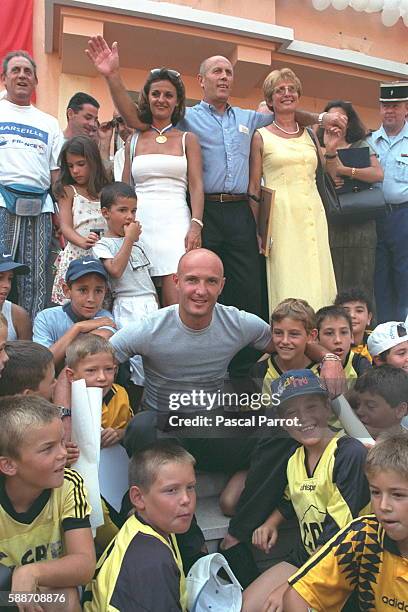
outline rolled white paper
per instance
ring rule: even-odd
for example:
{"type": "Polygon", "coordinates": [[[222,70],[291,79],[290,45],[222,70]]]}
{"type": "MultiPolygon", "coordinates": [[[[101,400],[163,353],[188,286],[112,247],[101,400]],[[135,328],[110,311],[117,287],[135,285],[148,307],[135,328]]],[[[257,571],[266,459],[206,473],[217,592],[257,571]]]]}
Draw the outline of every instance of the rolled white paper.
{"type": "Polygon", "coordinates": [[[72,429],[72,440],[77,444],[81,455],[72,467],[80,473],[84,480],[88,492],[88,496],[92,509],[90,520],[93,531],[104,523],[100,494],[98,474],[100,455],[101,421],[102,409],[102,388],[87,388],[84,379],[72,382],[71,397],[72,429]]]}
{"type": "Polygon", "coordinates": [[[331,402],[333,410],[338,418],[345,431],[349,436],[360,440],[365,445],[374,445],[375,442],[363,424],[358,418],[354,412],[346,399],[343,395],[340,395],[331,402]]]}

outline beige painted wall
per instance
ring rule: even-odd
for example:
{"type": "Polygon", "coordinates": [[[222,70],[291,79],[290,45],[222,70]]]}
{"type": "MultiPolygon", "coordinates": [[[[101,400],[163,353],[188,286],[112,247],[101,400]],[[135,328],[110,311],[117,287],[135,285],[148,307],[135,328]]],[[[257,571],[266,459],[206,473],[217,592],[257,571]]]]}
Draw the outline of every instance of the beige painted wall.
{"type": "MultiPolygon", "coordinates": [[[[65,110],[67,102],[73,93],[80,90],[86,91],[95,97],[101,103],[100,119],[103,121],[110,118],[113,109],[108,90],[102,78],[96,77],[86,77],[70,74],[61,74],[61,60],[56,53],[48,54],[44,53],[44,0],[34,0],[34,56],[38,64],[39,85],[37,92],[37,104],[39,108],[58,117],[62,128],[65,128],[65,110]]],[[[315,21],[322,16],[326,18],[323,13],[305,9],[311,0],[276,0],[277,18],[280,24],[295,27],[296,36],[306,39],[306,33],[313,34],[316,42],[331,42],[324,27],[317,26],[315,21]]],[[[268,17],[272,20],[274,13],[274,0],[259,0],[255,3],[249,3],[245,0],[178,0],[178,4],[183,4],[199,8],[233,14],[242,9],[241,16],[256,18],[268,17]],[[255,14],[248,15],[248,6],[254,7],[255,14]]],[[[123,75],[128,89],[139,90],[143,84],[148,66],[145,70],[124,69],[123,75]]],[[[255,109],[262,98],[261,90],[254,90],[251,96],[246,98],[232,98],[232,104],[255,109]]],[[[357,109],[369,127],[374,128],[379,124],[379,116],[376,110],[362,107],[357,109]]],[[[327,101],[318,97],[312,98],[303,97],[301,106],[308,110],[320,112],[327,101]]],[[[188,98],[201,99],[201,91],[195,78],[187,75],[185,82],[188,98]]],[[[333,17],[327,15],[328,23],[333,22],[333,17]]],[[[357,22],[360,15],[356,13],[357,18],[353,21],[357,22]]],[[[88,61],[84,53],[84,62],[88,61]]],[[[361,26],[356,23],[357,30],[361,26]]],[[[336,20],[339,14],[336,10],[336,20]]],[[[335,27],[334,22],[330,27],[335,27]]]]}

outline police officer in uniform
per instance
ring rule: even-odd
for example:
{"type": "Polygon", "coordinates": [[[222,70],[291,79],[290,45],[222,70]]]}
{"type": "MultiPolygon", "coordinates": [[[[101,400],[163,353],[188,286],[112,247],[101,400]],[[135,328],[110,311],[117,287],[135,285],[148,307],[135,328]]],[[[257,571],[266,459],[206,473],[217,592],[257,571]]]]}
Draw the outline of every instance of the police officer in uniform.
{"type": "Polygon", "coordinates": [[[408,109],[408,82],[395,82],[380,85],[380,108],[382,119],[382,126],[369,137],[369,142],[378,154],[384,173],[383,189],[385,200],[389,207],[388,213],[377,222],[377,241],[375,275],[375,296],[379,323],[393,320],[404,321],[408,313],[408,125],[407,121],[408,109]]]}

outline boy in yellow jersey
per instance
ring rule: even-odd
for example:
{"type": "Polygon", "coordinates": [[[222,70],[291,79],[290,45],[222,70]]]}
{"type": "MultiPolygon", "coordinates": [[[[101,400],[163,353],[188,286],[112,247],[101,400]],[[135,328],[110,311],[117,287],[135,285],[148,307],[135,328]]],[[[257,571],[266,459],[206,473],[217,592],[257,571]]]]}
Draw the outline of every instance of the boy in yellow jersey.
{"type": "MultiPolygon", "coordinates": [[[[11,590],[38,593],[46,590],[52,593],[59,593],[62,598],[47,610],[62,609],[71,612],[80,610],[77,587],[89,580],[95,568],[95,555],[89,519],[90,510],[81,476],[73,470],[65,469],[67,452],[63,443],[63,427],[58,408],[41,397],[19,395],[0,397],[0,559],[2,564],[13,570],[11,590]]],[[[27,610],[37,608],[27,606],[27,610]]]]}
{"type": "Polygon", "coordinates": [[[305,354],[308,343],[316,339],[317,333],[315,323],[315,312],[305,300],[290,298],[283,301],[276,307],[271,316],[271,330],[275,350],[268,359],[268,368],[263,383],[262,393],[271,394],[271,383],[288,370],[306,368],[317,372],[318,364],[311,361],[305,354]]]}
{"type": "Polygon", "coordinates": [[[133,416],[127,392],[122,386],[114,383],[114,378],[117,370],[117,366],[112,345],[106,339],[91,333],[78,336],[68,347],[66,353],[66,369],[68,380],[72,382],[77,380],[84,379],[87,387],[100,387],[103,391],[102,420],[101,447],[112,446],[122,440],[127,425],[133,416]]]}
{"type": "Polygon", "coordinates": [[[339,306],[328,306],[320,309],[316,312],[316,325],[318,332],[318,339],[320,344],[332,353],[336,355],[341,359],[346,379],[348,386],[354,382],[356,378],[362,374],[371,367],[370,361],[362,355],[351,350],[353,339],[353,330],[351,317],[345,309],[339,306]]]}
{"type": "Polygon", "coordinates": [[[384,433],[368,453],[365,468],[371,492],[371,503],[374,514],[355,519],[337,534],[289,580],[290,587],[284,597],[283,609],[287,612],[305,612],[310,609],[321,611],[340,612],[350,595],[354,595],[353,610],[364,610],[368,612],[387,612],[392,609],[408,610],[408,432],[384,433]]]}
{"type": "Polygon", "coordinates": [[[369,501],[368,485],[363,469],[367,451],[359,441],[331,430],[328,425],[331,410],[327,391],[318,377],[308,369],[288,371],[272,384],[271,390],[280,401],[278,408],[279,416],[286,421],[285,428],[291,437],[301,445],[290,458],[287,465],[287,485],[283,500],[264,523],[253,532],[252,544],[268,553],[277,540],[279,524],[290,518],[297,517],[301,533],[302,545],[290,554],[287,562],[280,563],[266,572],[247,589],[244,599],[256,590],[258,598],[255,607],[245,608],[246,612],[258,612],[267,601],[273,610],[278,609],[287,586],[287,578],[312,554],[366,507],[369,501]]]}
{"type": "Polygon", "coordinates": [[[196,500],[195,487],[194,458],[184,449],[169,441],[160,441],[133,456],[129,469],[130,499],[135,509],[135,514],[129,518],[105,551],[98,563],[94,578],[85,591],[83,603],[85,612],[134,612],[138,611],[167,612],[186,609],[185,581],[181,559],[175,536],[188,531],[195,509],[196,500]]]}
{"type": "Polygon", "coordinates": [[[373,307],[371,301],[363,291],[357,288],[352,288],[341,292],[335,297],[334,305],[343,307],[350,315],[352,323],[353,341],[351,349],[354,353],[360,354],[371,362],[372,358],[368,349],[367,343],[371,332],[370,326],[373,314],[373,307]]]}
{"type": "MultiPolygon", "coordinates": [[[[84,379],[87,387],[98,387],[102,388],[103,395],[101,429],[101,447],[103,448],[115,445],[122,440],[127,425],[133,416],[127,392],[122,386],[113,383],[117,368],[112,345],[104,338],[90,333],[79,335],[68,347],[66,353],[66,372],[68,380],[72,382],[77,380],[84,379]]],[[[102,504],[104,519],[104,524],[97,529],[95,540],[97,551],[103,551],[107,545],[117,533],[122,523],[117,512],[102,497],[102,504]]]]}

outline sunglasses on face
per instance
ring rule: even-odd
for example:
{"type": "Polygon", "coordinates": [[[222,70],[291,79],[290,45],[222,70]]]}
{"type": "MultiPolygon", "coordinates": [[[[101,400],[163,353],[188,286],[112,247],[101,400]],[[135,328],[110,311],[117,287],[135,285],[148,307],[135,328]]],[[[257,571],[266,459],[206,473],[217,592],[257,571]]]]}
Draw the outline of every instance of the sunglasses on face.
{"type": "Polygon", "coordinates": [[[177,79],[181,76],[179,72],[175,70],[171,69],[163,68],[155,68],[150,71],[150,74],[154,77],[159,75],[162,73],[167,73],[177,79]]]}

